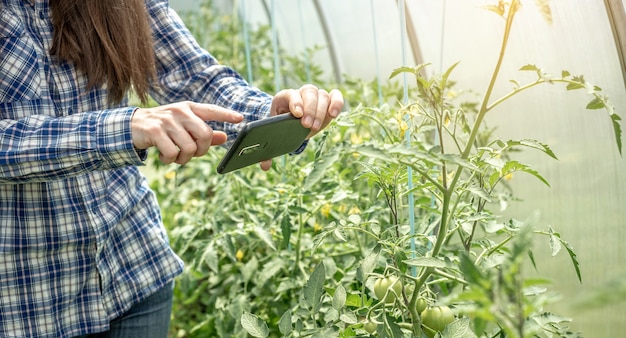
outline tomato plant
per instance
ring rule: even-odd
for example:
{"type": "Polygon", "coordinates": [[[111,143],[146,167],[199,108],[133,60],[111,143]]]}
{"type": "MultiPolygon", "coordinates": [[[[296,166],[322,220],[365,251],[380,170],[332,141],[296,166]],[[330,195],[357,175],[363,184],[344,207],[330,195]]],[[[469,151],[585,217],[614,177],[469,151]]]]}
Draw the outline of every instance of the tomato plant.
{"type": "MultiPolygon", "coordinates": [[[[565,71],[553,78],[534,65],[522,66],[522,71],[537,74],[537,79],[527,84],[518,84],[505,96],[493,100],[494,87],[519,1],[497,1],[497,6],[489,7],[504,19],[504,39],[497,65],[482,99],[460,95],[453,80],[455,64],[440,74],[425,75],[428,64],[399,68],[391,75],[415,78],[406,102],[401,103],[403,91],[394,80],[383,85],[383,105],[375,93],[376,82],[351,79],[341,86],[352,110],[341,115],[328,129],[313,138],[303,154],[275,161],[272,171],[264,173],[254,166],[226,176],[215,176],[215,167],[223,153],[218,149],[182,167],[172,166],[157,168],[152,185],[159,198],[174,250],[187,262],[185,272],[176,283],[171,337],[356,337],[365,333],[382,337],[420,337],[442,331],[461,337],[514,337],[547,336],[576,337],[567,328],[568,319],[543,310],[557,299],[550,294],[547,280],[528,277],[526,269],[534,267],[533,237],[547,237],[553,255],[566,250],[580,280],[580,272],[573,248],[551,227],[540,228],[503,216],[504,207],[517,200],[507,183],[513,173],[526,173],[547,185],[544,176],[514,158],[520,149],[534,150],[556,159],[550,147],[539,141],[501,139],[483,122],[486,115],[505,101],[541,84],[564,84],[567,90],[586,88],[594,101],[593,108],[604,106],[614,121],[613,112],[598,88],[565,71]]],[[[216,18],[197,32],[207,39],[208,48],[222,54],[243,49],[230,21],[216,18]],[[223,28],[217,36],[208,36],[216,25],[223,28]],[[216,49],[220,41],[229,43],[216,49]]],[[[252,33],[258,45],[259,60],[272,59],[266,27],[252,33]]],[[[256,85],[272,91],[272,70],[260,61],[256,85]]],[[[286,61],[291,81],[302,81],[302,60],[292,56],[286,61]]],[[[229,56],[231,64],[244,64],[241,56],[229,56]]]]}

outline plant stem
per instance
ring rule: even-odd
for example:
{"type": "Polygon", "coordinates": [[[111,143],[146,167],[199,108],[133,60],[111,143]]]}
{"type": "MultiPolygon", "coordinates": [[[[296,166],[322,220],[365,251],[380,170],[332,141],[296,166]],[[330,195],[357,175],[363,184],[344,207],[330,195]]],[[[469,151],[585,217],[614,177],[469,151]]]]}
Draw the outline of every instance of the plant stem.
{"type": "MultiPolygon", "coordinates": [[[[483,120],[488,110],[488,103],[492,93],[502,65],[511,30],[513,19],[519,5],[519,0],[513,0],[509,8],[503,38],[499,55],[495,68],[488,86],[479,111],[477,115],[475,123],[472,129],[465,148],[461,155],[461,159],[467,159],[473,147],[483,120]]],[[[457,183],[461,176],[464,168],[460,165],[450,185],[444,194],[442,216],[439,231],[432,255],[437,256],[445,239],[448,223],[448,216],[449,212],[448,208],[457,183]]]]}
{"type": "MultiPolygon", "coordinates": [[[[302,218],[302,213],[298,213],[298,217],[299,227],[297,235],[296,248],[295,246],[296,255],[294,264],[294,268],[292,271],[292,276],[295,276],[295,274],[299,267],[300,258],[301,254],[301,240],[303,235],[304,229],[304,221],[302,218]]],[[[298,203],[300,208],[302,205],[302,196],[298,196],[298,203]]]]}

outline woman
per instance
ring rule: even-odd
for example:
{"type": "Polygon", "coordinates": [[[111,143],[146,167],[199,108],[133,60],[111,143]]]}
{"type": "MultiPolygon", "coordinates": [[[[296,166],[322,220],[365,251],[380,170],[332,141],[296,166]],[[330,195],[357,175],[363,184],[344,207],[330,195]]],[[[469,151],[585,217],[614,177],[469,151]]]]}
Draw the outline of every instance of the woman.
{"type": "MultiPolygon", "coordinates": [[[[251,87],[231,69],[221,65],[207,52],[201,49],[165,0],[0,0],[0,244],[0,337],[166,337],[169,323],[173,280],[182,270],[182,263],[169,247],[156,199],[136,166],[143,165],[148,147],[157,147],[162,162],[183,164],[236,136],[236,124],[243,120],[257,120],[271,115],[293,112],[314,135],[337,116],[343,105],[342,95],[336,89],[328,93],[311,85],[295,90],[284,90],[272,97],[251,87]],[[145,102],[149,95],[164,105],[149,109],[128,106],[127,95],[131,89],[145,102]]],[[[263,170],[269,169],[270,161],[260,164],[263,170]]]]}

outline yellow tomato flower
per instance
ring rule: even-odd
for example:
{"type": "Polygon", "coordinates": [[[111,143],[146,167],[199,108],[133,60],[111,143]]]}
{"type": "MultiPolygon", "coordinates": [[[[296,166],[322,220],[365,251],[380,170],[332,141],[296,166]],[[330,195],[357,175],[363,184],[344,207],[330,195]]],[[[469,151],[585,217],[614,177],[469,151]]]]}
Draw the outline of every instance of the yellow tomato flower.
{"type": "Polygon", "coordinates": [[[328,217],[332,208],[332,206],[328,203],[327,203],[321,207],[320,211],[324,217],[328,217]]]}
{"type": "Polygon", "coordinates": [[[360,214],[361,212],[361,211],[357,206],[353,206],[349,211],[348,214],[351,215],[360,214]]]}
{"type": "Polygon", "coordinates": [[[403,121],[399,121],[399,125],[400,133],[401,138],[404,138],[407,130],[409,129],[408,125],[406,121],[402,120],[403,121]]]}
{"type": "Polygon", "coordinates": [[[350,140],[353,145],[357,145],[362,143],[363,141],[361,137],[357,134],[356,133],[352,133],[350,137],[350,140]]]}
{"type": "Polygon", "coordinates": [[[319,223],[315,223],[313,227],[314,231],[317,232],[321,231],[323,228],[319,223]]]}
{"type": "Polygon", "coordinates": [[[505,175],[504,178],[505,180],[510,181],[513,177],[513,173],[509,173],[505,175]]]}
{"type": "Polygon", "coordinates": [[[165,173],[164,177],[169,180],[171,180],[175,178],[176,176],[176,171],[172,171],[174,170],[170,171],[167,171],[169,172],[165,173]]]}
{"type": "Polygon", "coordinates": [[[244,256],[244,252],[240,249],[238,251],[237,249],[236,256],[235,254],[237,260],[241,262],[244,256]]]}

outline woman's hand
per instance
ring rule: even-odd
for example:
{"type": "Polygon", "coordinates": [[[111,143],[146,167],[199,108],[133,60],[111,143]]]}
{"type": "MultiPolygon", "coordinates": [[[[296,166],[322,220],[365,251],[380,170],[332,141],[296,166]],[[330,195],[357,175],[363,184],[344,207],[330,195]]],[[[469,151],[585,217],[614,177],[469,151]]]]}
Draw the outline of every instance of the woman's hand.
{"type": "Polygon", "coordinates": [[[312,129],[309,138],[316,134],[327,126],[331,120],[338,116],[344,104],[343,96],[339,90],[333,89],[330,93],[311,84],[307,84],[298,89],[282,90],[275,95],[272,102],[271,115],[275,115],[287,113],[291,113],[296,117],[300,118],[304,127],[312,129]]]}
{"type": "MultiPolygon", "coordinates": [[[[309,138],[313,136],[325,128],[332,120],[338,116],[344,104],[344,100],[340,91],[336,89],[331,90],[330,93],[311,84],[307,84],[298,89],[294,89],[282,90],[275,95],[272,102],[270,115],[277,115],[287,113],[291,113],[296,117],[301,118],[301,122],[304,127],[312,129],[308,137],[309,138]]],[[[272,160],[261,161],[261,168],[268,171],[271,166],[272,160]]]]}
{"type": "Polygon", "coordinates": [[[234,111],[214,105],[191,102],[186,101],[152,108],[140,108],[135,111],[131,120],[132,138],[135,149],[145,149],[154,146],[160,151],[160,160],[167,164],[174,162],[180,164],[185,164],[193,157],[197,157],[205,155],[211,146],[225,143],[227,139],[226,134],[220,131],[215,131],[210,128],[205,121],[214,121],[234,123],[240,123],[243,119],[243,115],[234,111]]]}

